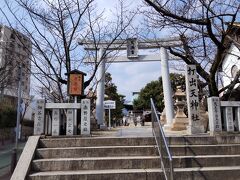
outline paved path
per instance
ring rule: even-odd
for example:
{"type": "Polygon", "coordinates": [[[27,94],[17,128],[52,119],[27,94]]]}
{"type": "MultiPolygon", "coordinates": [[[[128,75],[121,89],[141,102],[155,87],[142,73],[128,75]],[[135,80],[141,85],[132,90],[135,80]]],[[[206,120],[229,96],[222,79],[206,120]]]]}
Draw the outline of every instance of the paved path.
{"type": "Polygon", "coordinates": [[[132,124],[131,124],[128,126],[119,126],[115,128],[111,128],[111,130],[100,131],[96,131],[92,132],[93,136],[104,136],[121,137],[149,137],[153,136],[152,133],[151,123],[149,121],[149,123],[147,122],[144,127],[139,124],[136,126],[135,126],[132,124]]]}
{"type": "MultiPolygon", "coordinates": [[[[151,122],[147,122],[146,121],[145,126],[140,126],[140,124],[139,124],[136,126],[135,127],[132,123],[128,126],[119,126],[115,128],[111,128],[111,130],[100,131],[96,131],[92,132],[93,136],[105,136],[122,137],[149,137],[153,136],[151,122]]],[[[165,131],[165,135],[168,136],[182,136],[187,135],[187,132],[185,131],[165,131]]]]}
{"type": "Polygon", "coordinates": [[[153,136],[152,131],[152,130],[151,126],[147,125],[145,126],[123,126],[116,129],[118,129],[115,135],[115,136],[120,137],[149,137],[153,136]]]}
{"type": "MultiPolygon", "coordinates": [[[[10,173],[9,175],[10,169],[10,167],[12,155],[12,149],[14,148],[15,144],[10,141],[9,142],[5,142],[7,143],[3,146],[2,144],[0,147],[0,180],[5,180],[10,179],[10,173]]],[[[23,148],[24,148],[25,142],[21,142],[19,143],[18,152],[18,157],[19,157],[21,153],[23,148]]]]}

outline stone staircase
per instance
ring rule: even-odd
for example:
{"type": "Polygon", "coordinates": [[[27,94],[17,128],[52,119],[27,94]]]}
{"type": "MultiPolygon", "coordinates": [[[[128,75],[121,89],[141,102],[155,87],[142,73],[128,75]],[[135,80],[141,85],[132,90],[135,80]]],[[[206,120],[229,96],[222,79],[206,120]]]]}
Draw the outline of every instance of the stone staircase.
{"type": "Polygon", "coordinates": [[[227,135],[225,136],[200,136],[170,137],[169,139],[170,149],[172,153],[173,157],[174,175],[174,179],[179,180],[240,180],[240,135],[227,135]]]}
{"type": "MultiPolygon", "coordinates": [[[[40,139],[34,158],[31,164],[31,170],[27,179],[34,180],[114,180],[159,180],[164,179],[162,171],[160,168],[160,163],[156,148],[154,139],[151,137],[138,138],[122,137],[118,138],[106,137],[100,137],[96,138],[56,138],[40,139]]],[[[240,180],[240,135],[212,136],[205,136],[197,136],[169,137],[168,139],[173,157],[174,175],[174,180],[240,180]]]]}
{"type": "Polygon", "coordinates": [[[135,179],[142,180],[153,180],[158,179],[161,171],[159,158],[157,155],[154,139],[150,137],[140,138],[112,138],[58,138],[40,139],[39,145],[36,151],[34,160],[32,161],[31,170],[28,178],[32,180],[48,180],[52,179],[84,180],[131,180],[135,179]]]}

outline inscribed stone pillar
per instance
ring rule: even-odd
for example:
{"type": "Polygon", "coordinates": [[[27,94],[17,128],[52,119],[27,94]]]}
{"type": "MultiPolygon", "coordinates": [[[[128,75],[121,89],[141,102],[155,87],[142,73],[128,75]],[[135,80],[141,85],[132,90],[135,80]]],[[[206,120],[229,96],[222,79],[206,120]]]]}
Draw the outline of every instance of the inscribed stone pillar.
{"type": "Polygon", "coordinates": [[[221,114],[220,107],[220,102],[219,97],[211,97],[207,99],[208,105],[209,122],[209,128],[210,132],[221,132],[222,130],[221,114]]]}
{"type": "Polygon", "coordinates": [[[188,113],[189,125],[187,128],[188,135],[189,134],[194,134],[203,133],[204,131],[204,127],[200,120],[199,115],[199,100],[198,91],[197,74],[196,65],[187,65],[186,68],[186,76],[185,74],[186,82],[186,91],[187,97],[188,113]]]}
{"type": "Polygon", "coordinates": [[[44,99],[40,99],[36,101],[36,108],[35,112],[34,125],[34,135],[39,135],[44,134],[44,130],[45,114],[45,101],[44,99]]]}
{"type": "Polygon", "coordinates": [[[81,102],[81,135],[90,135],[90,99],[82,99],[81,102]]]}
{"type": "Polygon", "coordinates": [[[52,136],[59,136],[60,134],[60,110],[58,109],[52,109],[52,136]]]}
{"type": "Polygon", "coordinates": [[[66,116],[66,122],[67,120],[66,127],[66,135],[73,135],[74,133],[74,110],[72,109],[68,109],[66,113],[67,113],[66,116]]]}
{"type": "Polygon", "coordinates": [[[224,113],[223,120],[224,118],[224,123],[226,126],[225,125],[224,130],[228,131],[229,132],[233,132],[234,130],[233,115],[233,111],[232,107],[225,107],[224,109],[224,113]]]}

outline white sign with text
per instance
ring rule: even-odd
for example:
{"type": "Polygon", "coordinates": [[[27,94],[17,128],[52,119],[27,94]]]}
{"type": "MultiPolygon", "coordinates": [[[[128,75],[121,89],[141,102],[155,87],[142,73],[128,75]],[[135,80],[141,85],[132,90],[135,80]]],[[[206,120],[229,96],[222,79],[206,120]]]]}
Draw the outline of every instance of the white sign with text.
{"type": "Polygon", "coordinates": [[[116,102],[111,100],[106,100],[108,101],[104,101],[104,109],[116,109],[116,102]]]}

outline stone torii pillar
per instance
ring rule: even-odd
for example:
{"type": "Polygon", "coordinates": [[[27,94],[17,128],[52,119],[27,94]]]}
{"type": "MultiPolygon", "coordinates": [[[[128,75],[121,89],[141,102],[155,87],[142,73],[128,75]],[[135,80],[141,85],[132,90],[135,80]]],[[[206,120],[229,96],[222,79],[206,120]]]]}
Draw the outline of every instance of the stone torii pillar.
{"type": "Polygon", "coordinates": [[[166,113],[166,123],[164,126],[165,129],[170,129],[173,122],[174,114],[173,106],[172,91],[170,79],[169,68],[168,59],[168,55],[167,50],[163,47],[161,47],[160,50],[161,68],[162,78],[163,90],[164,98],[164,102],[166,113]]]}
{"type": "Polygon", "coordinates": [[[102,60],[99,65],[97,75],[97,82],[98,80],[97,87],[97,91],[96,108],[96,115],[97,123],[100,127],[100,129],[103,128],[105,128],[104,117],[104,103],[105,85],[105,61],[107,60],[103,59],[101,60],[103,53],[103,48],[100,48],[98,54],[99,61],[102,60]]]}

